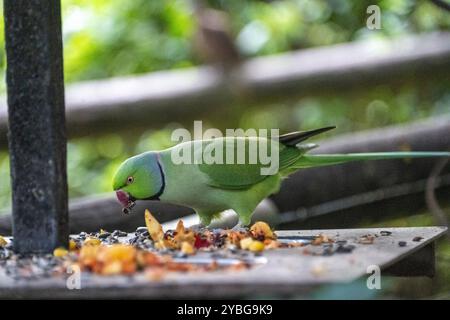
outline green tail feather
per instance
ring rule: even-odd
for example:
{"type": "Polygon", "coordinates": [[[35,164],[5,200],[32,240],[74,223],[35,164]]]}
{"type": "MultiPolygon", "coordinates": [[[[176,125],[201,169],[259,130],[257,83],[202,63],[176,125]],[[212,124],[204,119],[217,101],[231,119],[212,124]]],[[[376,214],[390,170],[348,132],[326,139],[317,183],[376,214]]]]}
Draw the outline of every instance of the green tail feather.
{"type": "Polygon", "coordinates": [[[289,167],[298,169],[305,168],[323,166],[340,164],[353,161],[370,160],[393,159],[414,158],[437,157],[450,157],[450,152],[374,152],[376,153],[332,154],[305,155],[299,159],[289,167]]]}

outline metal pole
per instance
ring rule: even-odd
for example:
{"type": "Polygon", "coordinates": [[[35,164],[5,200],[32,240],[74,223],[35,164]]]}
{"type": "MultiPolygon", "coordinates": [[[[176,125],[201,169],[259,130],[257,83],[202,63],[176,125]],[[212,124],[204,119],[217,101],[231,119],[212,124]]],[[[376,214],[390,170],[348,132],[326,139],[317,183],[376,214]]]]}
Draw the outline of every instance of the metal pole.
{"type": "Polygon", "coordinates": [[[14,248],[16,252],[26,253],[51,252],[55,247],[67,244],[68,236],[67,184],[66,173],[66,143],[61,25],[60,0],[4,0],[5,33],[7,60],[7,83],[9,126],[8,132],[12,186],[12,196],[14,248]]]}

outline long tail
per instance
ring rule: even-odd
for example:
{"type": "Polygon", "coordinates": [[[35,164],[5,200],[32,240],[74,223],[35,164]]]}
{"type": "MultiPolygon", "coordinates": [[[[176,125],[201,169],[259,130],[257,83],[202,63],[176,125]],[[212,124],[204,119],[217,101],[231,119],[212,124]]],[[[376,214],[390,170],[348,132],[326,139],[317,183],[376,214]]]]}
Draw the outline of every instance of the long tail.
{"type": "Polygon", "coordinates": [[[450,152],[376,152],[372,153],[361,153],[339,154],[329,154],[309,155],[307,154],[298,159],[295,163],[289,167],[298,169],[339,164],[348,162],[366,160],[396,159],[415,158],[438,157],[450,157],[450,152]]]}

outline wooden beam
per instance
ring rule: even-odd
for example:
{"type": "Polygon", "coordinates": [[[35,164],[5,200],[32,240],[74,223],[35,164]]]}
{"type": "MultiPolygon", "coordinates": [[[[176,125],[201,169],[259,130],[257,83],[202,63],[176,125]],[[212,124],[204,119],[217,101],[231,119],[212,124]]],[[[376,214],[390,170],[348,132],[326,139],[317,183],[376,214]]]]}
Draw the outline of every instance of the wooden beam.
{"type": "Polygon", "coordinates": [[[50,252],[57,246],[66,245],[68,237],[66,163],[66,141],[65,128],[61,25],[60,2],[47,0],[43,1],[38,0],[28,1],[4,0],[6,50],[7,56],[7,81],[9,128],[9,143],[11,170],[14,248],[18,253],[50,252]]]}
{"type": "MultiPolygon", "coordinates": [[[[144,75],[78,83],[68,86],[66,94],[67,106],[67,122],[69,137],[87,136],[92,134],[162,126],[169,121],[178,121],[190,124],[192,120],[210,116],[212,107],[216,113],[225,110],[233,102],[256,102],[260,104],[313,94],[324,94],[349,90],[355,90],[382,83],[391,84],[412,81],[436,79],[448,77],[447,71],[450,67],[450,33],[433,33],[383,41],[359,42],[338,45],[322,48],[316,48],[248,60],[229,77],[224,78],[223,74],[210,67],[203,67],[170,71],[156,72],[144,75]]],[[[4,147],[6,143],[7,120],[5,103],[0,102],[0,147],[4,147]]]]}

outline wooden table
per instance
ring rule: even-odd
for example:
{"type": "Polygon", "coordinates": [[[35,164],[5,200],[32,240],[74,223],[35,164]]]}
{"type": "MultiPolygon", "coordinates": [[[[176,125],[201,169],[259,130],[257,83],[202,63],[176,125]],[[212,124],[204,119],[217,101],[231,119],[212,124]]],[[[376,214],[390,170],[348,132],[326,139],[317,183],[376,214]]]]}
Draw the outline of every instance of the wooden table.
{"type": "Polygon", "coordinates": [[[322,230],[278,231],[278,237],[307,237],[322,233],[338,241],[347,241],[347,245],[354,245],[355,249],[349,253],[335,253],[331,255],[321,255],[322,246],[308,246],[286,249],[266,250],[259,259],[267,261],[244,271],[217,271],[206,273],[193,273],[185,274],[171,273],[159,281],[150,281],[142,275],[105,277],[82,272],[80,289],[67,290],[65,278],[49,278],[30,281],[13,280],[5,275],[4,270],[0,270],[0,298],[154,298],[210,298],[274,296],[298,295],[318,286],[326,284],[346,283],[370,276],[367,272],[369,266],[379,266],[382,271],[381,275],[418,276],[433,276],[435,266],[434,241],[446,231],[446,227],[417,227],[409,228],[346,229],[322,230]],[[370,234],[375,236],[372,244],[360,243],[361,237],[370,234]],[[305,250],[316,252],[318,255],[305,254],[305,250]]]}

